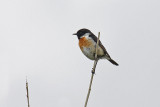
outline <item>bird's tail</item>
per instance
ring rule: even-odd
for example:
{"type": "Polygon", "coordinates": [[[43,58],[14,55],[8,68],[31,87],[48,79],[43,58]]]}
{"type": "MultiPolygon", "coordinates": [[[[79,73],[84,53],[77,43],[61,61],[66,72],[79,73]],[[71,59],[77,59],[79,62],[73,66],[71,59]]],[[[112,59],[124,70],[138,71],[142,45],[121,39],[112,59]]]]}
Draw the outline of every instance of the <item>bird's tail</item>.
{"type": "Polygon", "coordinates": [[[106,56],[106,60],[107,59],[113,64],[117,66],[119,65],[119,64],[109,57],[106,56]]]}
{"type": "Polygon", "coordinates": [[[111,59],[109,61],[113,64],[117,66],[118,66],[118,63],[111,59]]]}

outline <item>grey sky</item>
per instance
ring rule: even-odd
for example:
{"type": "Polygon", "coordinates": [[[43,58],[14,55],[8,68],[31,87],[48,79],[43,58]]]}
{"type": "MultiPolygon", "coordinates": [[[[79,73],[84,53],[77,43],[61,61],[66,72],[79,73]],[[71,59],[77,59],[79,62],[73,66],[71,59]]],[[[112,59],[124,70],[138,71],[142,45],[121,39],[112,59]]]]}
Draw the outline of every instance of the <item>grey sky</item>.
{"type": "Polygon", "coordinates": [[[80,50],[78,46],[78,40],[76,36],[71,35],[81,28],[87,28],[97,35],[100,30],[101,34],[100,39],[110,55],[120,66],[115,66],[106,60],[99,61],[97,66],[90,98],[89,100],[88,107],[160,107],[160,70],[159,65],[160,53],[159,49],[160,43],[160,0],[104,0],[4,0],[0,2],[0,87],[0,107],[27,107],[25,84],[26,75],[28,77],[30,98],[30,103],[31,107],[83,107],[87,93],[93,62],[85,57],[80,50]]]}

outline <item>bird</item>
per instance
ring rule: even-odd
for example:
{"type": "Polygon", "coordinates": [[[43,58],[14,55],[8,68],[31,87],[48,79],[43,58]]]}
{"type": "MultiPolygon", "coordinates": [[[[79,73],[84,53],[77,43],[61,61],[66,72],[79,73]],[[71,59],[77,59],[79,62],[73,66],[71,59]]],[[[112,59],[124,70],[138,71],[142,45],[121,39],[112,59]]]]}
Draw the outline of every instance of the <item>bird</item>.
{"type": "MultiPolygon", "coordinates": [[[[97,40],[98,40],[96,36],[88,29],[84,28],[81,29],[77,31],[78,32],[73,34],[73,35],[77,35],[77,37],[79,41],[79,46],[82,52],[85,56],[91,60],[96,60],[95,57],[96,52],[96,48],[97,40]]],[[[106,59],[112,63],[113,64],[117,66],[120,65],[112,59],[108,53],[105,48],[102,44],[100,40],[99,41],[97,52],[97,62],[100,59],[106,59]]]]}

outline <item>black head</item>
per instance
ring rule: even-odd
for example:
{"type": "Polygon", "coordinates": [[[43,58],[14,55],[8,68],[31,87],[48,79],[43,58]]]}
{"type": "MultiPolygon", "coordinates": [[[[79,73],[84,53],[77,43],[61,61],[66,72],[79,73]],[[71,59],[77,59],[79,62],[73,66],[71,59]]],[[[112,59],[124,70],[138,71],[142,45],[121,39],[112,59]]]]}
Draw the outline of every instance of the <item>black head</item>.
{"type": "Polygon", "coordinates": [[[73,35],[77,35],[78,39],[80,39],[84,34],[89,33],[93,33],[89,30],[84,28],[85,29],[81,29],[77,31],[78,32],[73,34],[73,35]]]}

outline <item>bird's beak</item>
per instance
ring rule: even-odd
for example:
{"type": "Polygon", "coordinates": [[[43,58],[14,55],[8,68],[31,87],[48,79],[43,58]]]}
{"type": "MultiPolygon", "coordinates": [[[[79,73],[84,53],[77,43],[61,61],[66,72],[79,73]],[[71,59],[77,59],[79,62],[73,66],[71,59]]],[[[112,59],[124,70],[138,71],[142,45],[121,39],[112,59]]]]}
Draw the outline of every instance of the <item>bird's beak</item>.
{"type": "Polygon", "coordinates": [[[77,35],[77,33],[72,34],[75,35],[77,35]]]}

